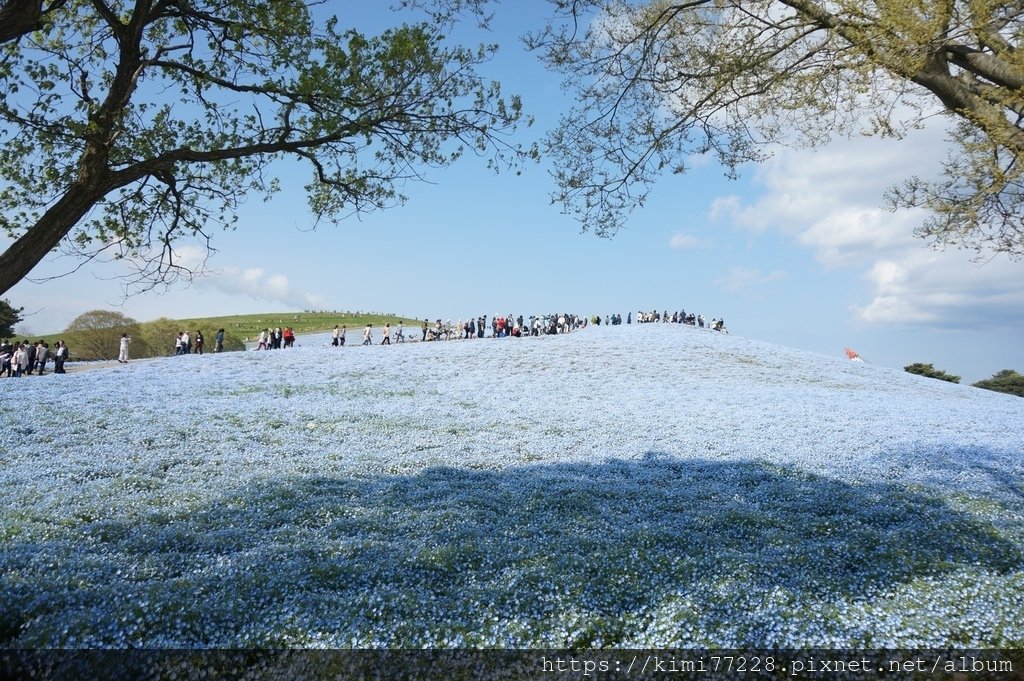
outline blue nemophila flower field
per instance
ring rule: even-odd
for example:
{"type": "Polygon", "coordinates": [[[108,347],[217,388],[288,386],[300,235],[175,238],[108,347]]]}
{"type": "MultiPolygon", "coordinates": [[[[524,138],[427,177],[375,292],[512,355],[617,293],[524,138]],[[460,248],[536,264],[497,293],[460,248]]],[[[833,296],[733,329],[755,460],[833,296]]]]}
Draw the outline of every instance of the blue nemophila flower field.
{"type": "Polygon", "coordinates": [[[675,324],[588,329],[568,336],[176,357],[99,371],[1,382],[0,434],[0,645],[11,647],[375,647],[975,646],[1024,645],[1024,401],[1018,398],[675,324]]]}

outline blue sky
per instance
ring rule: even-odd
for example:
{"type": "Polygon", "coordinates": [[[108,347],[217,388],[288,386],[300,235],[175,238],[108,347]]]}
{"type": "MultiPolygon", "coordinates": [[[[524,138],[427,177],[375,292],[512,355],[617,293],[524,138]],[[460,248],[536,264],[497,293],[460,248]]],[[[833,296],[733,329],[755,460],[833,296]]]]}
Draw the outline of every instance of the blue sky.
{"type": "MultiPolygon", "coordinates": [[[[734,334],[835,355],[852,346],[868,361],[894,367],[925,361],[974,383],[1005,367],[1024,371],[1024,310],[1023,263],[997,257],[980,266],[969,251],[934,252],[911,234],[921,215],[883,211],[882,194],[889,185],[912,174],[928,174],[945,151],[944,130],[933,125],[903,140],[841,139],[816,150],[779,149],[770,162],[745,169],[739,181],[726,180],[721,169],[698,158],[686,175],[665,177],[619,235],[605,240],[584,232],[548,200],[554,186],[546,162],[527,167],[522,175],[488,173],[482,160],[467,156],[452,168],[427,172],[428,182],[405,186],[406,205],[313,231],[302,188],[307,169],[283,164],[279,170],[284,190],[268,204],[254,197],[241,210],[237,231],[215,233],[212,266],[219,274],[157,294],[138,295],[122,303],[117,264],[92,264],[72,275],[42,283],[22,282],[4,296],[29,313],[21,328],[36,334],[59,331],[84,310],[116,308],[137,319],[309,309],[363,310],[454,319],[493,313],[531,314],[562,310],[588,315],[635,312],[638,308],[681,309],[724,319],[734,334]]],[[[519,93],[536,124],[521,134],[524,142],[539,138],[571,104],[555,76],[520,46],[519,34],[542,23],[549,9],[541,0],[499,5],[492,34],[463,27],[459,39],[500,42],[501,52],[485,71],[509,93],[519,93]]],[[[49,259],[32,272],[34,280],[68,271],[74,263],[49,259]]],[[[330,6],[344,18],[371,11],[340,2],[330,6]]],[[[362,30],[389,16],[353,16],[362,30]]]]}

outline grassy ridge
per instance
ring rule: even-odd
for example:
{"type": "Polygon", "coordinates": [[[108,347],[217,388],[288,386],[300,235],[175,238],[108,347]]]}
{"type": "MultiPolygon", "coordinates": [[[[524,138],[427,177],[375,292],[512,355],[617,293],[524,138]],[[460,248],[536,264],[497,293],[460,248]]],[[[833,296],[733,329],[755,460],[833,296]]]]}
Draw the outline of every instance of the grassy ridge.
{"type": "Polygon", "coordinates": [[[244,350],[246,340],[254,340],[262,329],[291,326],[299,338],[304,334],[329,331],[336,325],[343,325],[351,329],[360,328],[369,323],[379,327],[388,322],[394,325],[401,321],[408,325],[419,324],[418,320],[392,315],[358,312],[325,311],[321,312],[277,312],[178,319],[161,318],[129,327],[35,335],[25,338],[30,341],[43,340],[53,348],[58,340],[64,340],[69,346],[73,360],[113,359],[117,357],[118,341],[122,333],[129,333],[133,340],[130,355],[135,358],[166,356],[172,354],[175,336],[178,331],[188,331],[193,340],[197,329],[203,332],[208,352],[213,350],[215,333],[221,328],[225,329],[225,351],[244,350]]]}

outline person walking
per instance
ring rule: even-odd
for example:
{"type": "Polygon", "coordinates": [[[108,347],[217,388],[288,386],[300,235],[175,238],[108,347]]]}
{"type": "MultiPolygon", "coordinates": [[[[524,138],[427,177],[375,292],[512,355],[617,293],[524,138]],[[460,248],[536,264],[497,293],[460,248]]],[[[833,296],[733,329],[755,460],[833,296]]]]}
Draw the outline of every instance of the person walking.
{"type": "Polygon", "coordinates": [[[125,332],[120,339],[119,356],[118,361],[121,363],[129,363],[129,348],[131,341],[130,336],[125,332]]]}
{"type": "Polygon", "coordinates": [[[223,351],[223,347],[225,332],[226,331],[222,328],[217,331],[215,338],[215,347],[214,352],[219,353],[223,351]]]}
{"type": "Polygon", "coordinates": [[[346,326],[342,324],[339,336],[339,346],[342,347],[345,345],[346,337],[346,326]]]}
{"type": "Polygon", "coordinates": [[[40,342],[37,347],[35,361],[38,375],[43,375],[45,370],[46,363],[51,355],[48,344],[44,342],[40,342]]]}
{"type": "Polygon", "coordinates": [[[339,340],[340,332],[339,325],[336,324],[332,332],[332,340],[331,344],[334,348],[339,346],[339,340]]]}
{"type": "Polygon", "coordinates": [[[195,352],[197,354],[203,354],[204,338],[201,330],[197,330],[196,332],[194,344],[195,352]]]}
{"type": "Polygon", "coordinates": [[[364,346],[372,344],[372,324],[368,323],[363,333],[363,344],[364,346]]]}
{"type": "Polygon", "coordinates": [[[382,345],[387,344],[391,344],[390,335],[390,327],[389,323],[385,323],[383,330],[383,337],[381,343],[382,345]]]}
{"type": "Polygon", "coordinates": [[[429,323],[428,325],[428,321],[425,317],[422,323],[422,341],[426,341],[427,337],[428,329],[429,323]]]}

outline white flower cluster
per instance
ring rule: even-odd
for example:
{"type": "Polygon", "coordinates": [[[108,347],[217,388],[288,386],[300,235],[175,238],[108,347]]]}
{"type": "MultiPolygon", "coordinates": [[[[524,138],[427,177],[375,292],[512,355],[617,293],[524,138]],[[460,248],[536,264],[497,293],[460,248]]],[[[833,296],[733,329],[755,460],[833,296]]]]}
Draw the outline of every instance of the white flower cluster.
{"type": "Polygon", "coordinates": [[[991,646],[1024,644],[1024,402],[1018,398],[679,325],[596,327],[567,336],[176,357],[99,371],[4,382],[0,431],[0,647],[358,647],[991,646]]]}

